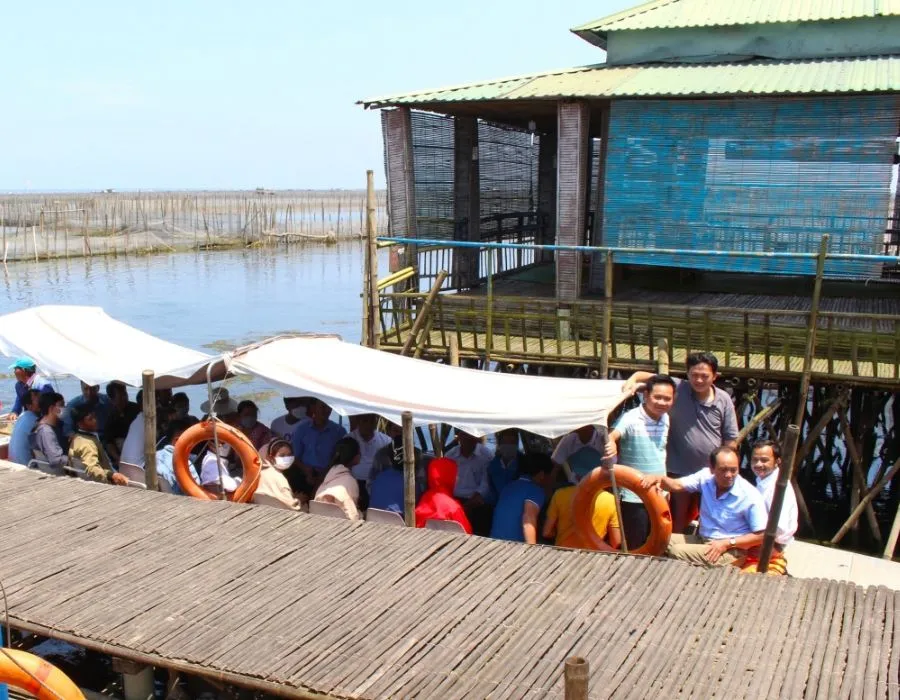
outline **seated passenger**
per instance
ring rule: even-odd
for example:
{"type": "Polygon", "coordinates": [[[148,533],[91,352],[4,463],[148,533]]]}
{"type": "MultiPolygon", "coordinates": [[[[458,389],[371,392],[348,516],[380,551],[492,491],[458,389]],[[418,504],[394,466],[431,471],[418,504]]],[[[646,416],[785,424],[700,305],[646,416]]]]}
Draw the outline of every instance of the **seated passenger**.
{"type": "Polygon", "coordinates": [[[199,419],[195,416],[190,414],[190,399],[184,391],[173,394],[171,403],[175,413],[175,419],[187,422],[188,427],[199,422],[199,419]]]}
{"type": "Polygon", "coordinates": [[[287,413],[275,419],[271,424],[271,430],[277,437],[288,440],[291,440],[295,429],[302,423],[308,420],[308,408],[311,403],[310,399],[303,397],[284,397],[283,402],[287,413]]]}
{"type": "Polygon", "coordinates": [[[748,555],[757,556],[767,522],[767,512],[762,496],[753,486],[739,475],[740,457],[734,448],[723,445],[713,451],[710,457],[711,470],[703,469],[692,475],[680,478],[654,475],[645,476],[640,483],[645,488],[660,486],[672,493],[701,493],[699,535],[672,535],[667,553],[670,557],[708,566],[739,565],[748,555]]]}
{"type": "Polygon", "coordinates": [[[416,528],[424,528],[428,520],[456,521],[462,526],[467,534],[472,534],[472,528],[462,505],[453,496],[457,479],[457,465],[455,461],[446,457],[433,459],[429,464],[427,470],[428,489],[423,494],[415,510],[416,528]]]}
{"type": "Polygon", "coordinates": [[[62,416],[65,406],[65,401],[63,396],[55,392],[41,394],[40,402],[41,418],[31,436],[31,446],[33,451],[40,451],[51,467],[58,468],[69,464],[67,453],[67,443],[62,434],[62,416]]]}
{"type": "Polygon", "coordinates": [[[330,466],[325,474],[321,484],[316,491],[314,500],[321,502],[334,503],[341,507],[348,519],[355,520],[361,519],[357,504],[359,497],[359,486],[351,471],[354,466],[358,463],[360,454],[358,443],[352,438],[347,436],[340,439],[335,447],[330,466]]]}
{"type": "Polygon", "coordinates": [[[499,539],[536,544],[538,531],[538,517],[546,499],[545,488],[548,484],[553,467],[552,458],[543,454],[533,453],[524,456],[519,466],[519,477],[505,487],[501,493],[494,512],[490,536],[499,539]]]}
{"type": "Polygon", "coordinates": [[[387,466],[379,471],[370,485],[370,492],[369,507],[398,513],[404,516],[404,483],[402,437],[391,443],[391,458],[387,466]]]}
{"type": "Polygon", "coordinates": [[[365,499],[365,493],[367,489],[367,483],[374,478],[372,472],[375,456],[382,449],[392,444],[392,439],[386,434],[377,430],[378,417],[374,414],[363,414],[356,417],[356,427],[348,434],[358,442],[360,449],[360,461],[353,470],[353,474],[359,483],[362,498],[365,499]]]}
{"type": "Polygon", "coordinates": [[[121,449],[129,430],[131,423],[141,410],[135,402],[129,401],[127,387],[123,382],[113,381],[106,386],[106,394],[110,402],[110,409],[107,424],[103,436],[105,447],[112,460],[117,463],[120,459],[121,449]]]}
{"type": "Polygon", "coordinates": [[[314,492],[328,469],[338,441],[346,435],[346,429],[330,419],[332,409],[321,400],[315,399],[310,409],[310,421],[301,423],[295,430],[292,437],[292,443],[295,459],[295,463],[286,475],[295,492],[314,492]]]}
{"type": "Polygon", "coordinates": [[[169,486],[172,493],[182,496],[183,492],[178,483],[174,471],[173,461],[175,444],[189,426],[188,421],[176,419],[169,422],[166,438],[166,444],[156,452],[157,477],[161,480],[165,480],[169,486]]]}
{"type": "MultiPolygon", "coordinates": [[[[553,540],[556,546],[571,548],[588,548],[576,529],[573,508],[577,485],[570,485],[559,489],[553,494],[548,509],[543,531],[543,537],[548,540],[553,540]]],[[[599,551],[617,551],[621,546],[621,533],[613,495],[606,491],[598,493],[594,501],[592,517],[593,527],[598,536],[607,540],[598,547],[599,551]]]]}
{"type": "Polygon", "coordinates": [[[31,434],[39,421],[41,390],[29,389],[22,396],[23,410],[13,425],[12,432],[9,441],[9,460],[22,465],[27,465],[32,458],[31,434]]]}
{"type": "Polygon", "coordinates": [[[479,438],[462,431],[457,431],[457,445],[446,452],[446,457],[457,463],[457,476],[454,497],[460,501],[465,509],[467,517],[472,524],[475,534],[487,535],[491,526],[492,505],[488,502],[490,498],[490,487],[488,473],[488,466],[493,458],[491,451],[479,438]]]}
{"type": "Polygon", "coordinates": [[[260,474],[257,487],[251,502],[294,510],[300,510],[299,502],[294,496],[289,483],[283,473],[294,463],[293,449],[288,441],[277,437],[267,445],[265,457],[262,461],[260,474]]]}
{"type": "Polygon", "coordinates": [[[202,458],[201,463],[199,484],[214,493],[218,493],[220,487],[227,494],[236,491],[241,482],[240,478],[232,477],[229,471],[229,458],[233,452],[231,446],[220,440],[217,450],[214,439],[207,442],[207,448],[202,458]]]}
{"type": "Polygon", "coordinates": [[[492,503],[496,503],[499,496],[505,486],[518,478],[518,464],[523,455],[519,450],[519,431],[515,428],[511,428],[500,431],[496,435],[497,445],[495,455],[488,467],[488,474],[490,489],[490,499],[492,503]]]}
{"type": "Polygon", "coordinates": [[[9,369],[13,371],[16,381],[14,386],[15,396],[16,396],[11,413],[7,415],[7,420],[12,420],[24,410],[23,400],[27,390],[36,390],[43,393],[53,392],[52,384],[37,373],[36,363],[30,358],[24,357],[17,360],[9,369]]]}
{"type": "Polygon", "coordinates": [[[608,466],[613,460],[604,458],[608,437],[608,432],[605,426],[598,426],[588,425],[579,428],[563,437],[559,442],[553,452],[551,458],[554,465],[553,483],[559,483],[560,472],[565,472],[568,483],[576,483],[579,479],[592,471],[595,467],[603,465],[608,466]]]}
{"type": "Polygon", "coordinates": [[[82,380],[81,385],[81,394],[70,400],[66,406],[64,417],[63,434],[68,437],[75,431],[75,422],[72,418],[71,413],[74,408],[90,403],[94,408],[98,435],[104,433],[111,408],[111,403],[108,396],[99,393],[99,385],[89,385],[82,380]]]}
{"type": "Polygon", "coordinates": [[[129,480],[123,475],[113,470],[108,456],[103,447],[97,431],[98,427],[94,404],[89,402],[82,402],[71,409],[70,416],[76,431],[72,437],[68,455],[69,463],[75,467],[81,466],[84,470],[88,479],[96,481],[126,486],[129,480]]]}
{"type": "Polygon", "coordinates": [[[240,419],[240,429],[250,440],[253,444],[254,448],[258,450],[271,441],[275,437],[270,429],[258,420],[258,407],[253,401],[245,400],[239,403],[237,408],[240,419]]]}

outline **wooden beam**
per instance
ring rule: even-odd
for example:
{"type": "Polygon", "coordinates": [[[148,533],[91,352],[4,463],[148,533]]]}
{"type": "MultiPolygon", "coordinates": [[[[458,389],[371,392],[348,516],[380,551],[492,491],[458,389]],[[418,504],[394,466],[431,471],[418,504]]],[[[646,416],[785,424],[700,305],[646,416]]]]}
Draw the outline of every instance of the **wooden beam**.
{"type": "Polygon", "coordinates": [[[367,305],[366,320],[367,318],[366,341],[368,347],[379,349],[379,335],[378,331],[380,306],[379,300],[377,238],[376,223],[376,198],[374,182],[374,172],[368,169],[367,174],[366,236],[367,241],[366,254],[366,278],[368,283],[366,297],[367,305]]]}
{"type": "Polygon", "coordinates": [[[853,511],[845,523],[831,540],[831,544],[837,544],[847,533],[855,522],[859,519],[866,507],[883,489],[900,469],[900,457],[894,463],[891,468],[868,492],[859,504],[853,511]]]}
{"type": "MultiPolygon", "coordinates": [[[[855,493],[855,498],[851,499],[852,507],[856,507],[868,488],[868,483],[862,467],[862,458],[860,454],[847,417],[847,406],[842,406],[838,413],[845,442],[853,473],[851,490],[855,493]]],[[[865,509],[870,529],[879,546],[883,541],[877,517],[873,507],[870,502],[865,509]]],[[[854,524],[853,529],[857,529],[858,525],[854,524]]]]}
{"type": "Polygon", "coordinates": [[[145,369],[142,374],[142,391],[144,431],[144,456],[145,484],[149,490],[158,490],[158,482],[156,466],[157,421],[156,412],[156,396],[154,371],[145,369]]]}
{"type": "Polygon", "coordinates": [[[432,305],[448,275],[447,271],[441,270],[438,274],[434,284],[424,302],[422,307],[417,315],[409,334],[404,344],[400,354],[404,356],[409,356],[411,349],[417,342],[417,338],[431,312],[432,305]]]}
{"type": "Polygon", "coordinates": [[[404,411],[402,415],[403,465],[404,477],[404,516],[407,526],[415,528],[415,510],[416,502],[415,471],[416,467],[415,460],[413,418],[412,412],[404,411]]]}

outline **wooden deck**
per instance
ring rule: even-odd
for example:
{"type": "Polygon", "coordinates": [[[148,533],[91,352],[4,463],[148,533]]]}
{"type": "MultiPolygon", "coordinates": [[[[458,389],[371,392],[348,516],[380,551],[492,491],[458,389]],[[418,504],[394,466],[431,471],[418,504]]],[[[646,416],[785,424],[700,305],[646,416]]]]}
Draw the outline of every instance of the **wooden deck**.
{"type": "Polygon", "coordinates": [[[292,697],[323,698],[561,698],[564,659],[578,654],[591,661],[592,698],[707,697],[748,698],[897,698],[900,661],[900,593],[842,583],[739,575],[735,570],[709,571],[674,561],[570,551],[310,516],[265,507],[209,502],[0,468],[4,499],[0,517],[5,536],[0,543],[0,574],[8,595],[12,626],[72,641],[97,650],[292,697]]]}

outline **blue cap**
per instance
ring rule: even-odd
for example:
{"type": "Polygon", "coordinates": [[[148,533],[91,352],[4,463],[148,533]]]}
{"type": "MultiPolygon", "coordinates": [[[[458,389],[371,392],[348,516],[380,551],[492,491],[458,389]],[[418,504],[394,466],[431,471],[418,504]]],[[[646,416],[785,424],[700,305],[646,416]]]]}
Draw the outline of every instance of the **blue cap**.
{"type": "Polygon", "coordinates": [[[32,369],[36,369],[36,363],[31,358],[23,357],[16,360],[14,364],[9,367],[9,370],[21,369],[26,370],[32,369]]]}

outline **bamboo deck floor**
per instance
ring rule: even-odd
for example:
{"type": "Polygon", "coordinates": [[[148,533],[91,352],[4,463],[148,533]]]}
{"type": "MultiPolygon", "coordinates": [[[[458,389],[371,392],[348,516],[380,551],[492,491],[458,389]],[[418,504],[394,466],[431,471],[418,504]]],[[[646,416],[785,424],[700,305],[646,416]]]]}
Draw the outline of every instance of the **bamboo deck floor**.
{"type": "Polygon", "coordinates": [[[0,575],[7,592],[12,625],[67,637],[108,654],[130,649],[157,664],[235,682],[264,681],[273,692],[294,697],[379,698],[560,698],[564,659],[577,654],[591,661],[591,698],[899,698],[900,592],[815,580],[745,576],[734,570],[709,571],[675,561],[570,551],[305,515],[266,507],[209,502],[0,468],[4,500],[0,518],[6,536],[0,542],[0,575]]]}
{"type": "MultiPolygon", "coordinates": [[[[599,364],[602,344],[584,340],[569,340],[516,336],[505,337],[497,333],[491,356],[493,360],[526,361],[572,365],[599,364]]],[[[708,349],[719,357],[721,371],[728,374],[757,375],[763,371],[767,376],[800,375],[803,369],[803,357],[798,354],[788,358],[770,355],[768,368],[765,353],[750,353],[748,362],[744,353],[713,346],[708,349]]],[[[813,362],[813,375],[837,375],[859,383],[882,384],[897,384],[900,380],[900,366],[890,363],[875,363],[868,361],[832,360],[830,371],[828,358],[817,357],[813,362]]],[[[610,359],[610,367],[616,369],[652,369],[655,365],[655,350],[644,344],[617,343],[610,359]]],[[[483,357],[488,335],[484,333],[461,332],[459,346],[462,357],[483,357]]],[[[451,333],[431,330],[425,356],[446,357],[448,349],[444,341],[451,333]]],[[[399,351],[410,332],[407,328],[400,331],[400,342],[394,332],[382,339],[382,349],[399,351]]],[[[674,368],[684,367],[687,359],[685,349],[675,347],[669,360],[674,368]]]]}

